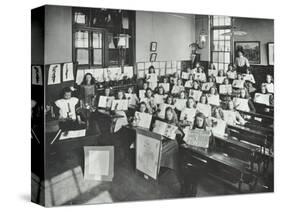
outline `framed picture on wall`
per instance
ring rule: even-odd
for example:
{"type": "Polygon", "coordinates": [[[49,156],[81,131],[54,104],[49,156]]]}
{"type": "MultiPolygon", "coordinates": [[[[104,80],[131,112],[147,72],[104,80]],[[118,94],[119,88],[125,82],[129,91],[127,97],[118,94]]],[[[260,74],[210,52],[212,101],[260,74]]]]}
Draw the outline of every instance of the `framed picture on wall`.
{"type": "Polygon", "coordinates": [[[157,57],[157,53],[151,53],[150,58],[150,62],[155,62],[157,57]]]}
{"type": "Polygon", "coordinates": [[[242,50],[244,52],[244,56],[248,59],[250,64],[260,64],[260,41],[238,41],[234,42],[235,53],[237,53],[238,50],[242,50]]]}
{"type": "Polygon", "coordinates": [[[269,42],[267,45],[267,51],[268,65],[274,65],[274,44],[273,42],[269,42]]]}
{"type": "Polygon", "coordinates": [[[150,51],[154,52],[157,51],[157,42],[151,42],[150,49],[150,51]]]}

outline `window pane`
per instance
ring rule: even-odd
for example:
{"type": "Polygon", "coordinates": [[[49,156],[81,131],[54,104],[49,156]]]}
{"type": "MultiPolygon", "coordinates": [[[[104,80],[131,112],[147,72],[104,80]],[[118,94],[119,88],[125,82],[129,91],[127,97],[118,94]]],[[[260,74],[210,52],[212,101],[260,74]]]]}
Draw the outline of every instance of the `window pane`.
{"type": "Polygon", "coordinates": [[[119,49],[109,49],[109,65],[118,65],[119,63],[119,49]]]}
{"type": "Polygon", "coordinates": [[[219,30],[219,38],[220,40],[224,40],[224,35],[223,35],[225,31],[226,30],[219,30]]]}
{"type": "Polygon", "coordinates": [[[213,62],[219,62],[219,53],[215,52],[212,53],[213,55],[212,54],[213,58],[212,56],[213,62]]]}
{"type": "Polygon", "coordinates": [[[213,24],[214,26],[218,26],[219,24],[218,19],[219,21],[218,16],[213,16],[213,24]]]}
{"type": "Polygon", "coordinates": [[[219,51],[224,51],[224,41],[219,41],[219,51]]]}
{"type": "Polygon", "coordinates": [[[219,42],[218,41],[214,41],[213,44],[213,51],[219,51],[219,42]]]}
{"type": "Polygon", "coordinates": [[[228,70],[228,64],[226,62],[224,65],[224,70],[228,70]]]}
{"type": "Polygon", "coordinates": [[[225,16],[225,25],[229,26],[230,24],[231,26],[231,18],[227,16],[225,16]]]}
{"type": "Polygon", "coordinates": [[[74,22],[78,24],[86,24],[87,18],[86,14],[85,14],[81,12],[75,12],[74,17],[74,22]]]}
{"type": "Polygon", "coordinates": [[[214,34],[213,33],[214,37],[214,38],[212,39],[217,40],[219,39],[219,30],[213,30],[214,34]]]}
{"type": "Polygon", "coordinates": [[[219,63],[219,67],[218,70],[223,70],[224,68],[224,64],[223,63],[219,63]]]}
{"type": "Polygon", "coordinates": [[[230,41],[225,41],[225,45],[224,43],[225,47],[225,51],[230,51],[230,47],[231,43],[230,41]]]}
{"type": "MultiPolygon", "coordinates": [[[[230,40],[230,35],[225,35],[224,38],[226,40],[230,40]]],[[[225,33],[229,33],[231,30],[230,29],[226,29],[225,32],[225,33]]]]}
{"type": "Polygon", "coordinates": [[[220,16],[219,19],[219,25],[222,26],[224,25],[224,16],[220,16]]]}
{"type": "Polygon", "coordinates": [[[96,65],[102,65],[102,49],[94,49],[93,52],[93,64],[96,65]]]}
{"type": "Polygon", "coordinates": [[[224,60],[224,53],[223,52],[219,52],[219,62],[222,62],[223,64],[224,60]]]}
{"type": "Polygon", "coordinates": [[[88,46],[88,32],[86,31],[79,31],[75,33],[75,47],[79,47],[82,48],[80,47],[84,48],[82,47],[87,48],[88,46]]]}
{"type": "Polygon", "coordinates": [[[76,62],[77,60],[78,64],[89,64],[89,59],[88,50],[86,49],[77,49],[76,62]]]}
{"type": "Polygon", "coordinates": [[[102,33],[97,32],[93,32],[92,35],[93,39],[92,37],[93,41],[93,42],[92,45],[93,43],[93,48],[102,48],[102,33]]]}
{"type": "Polygon", "coordinates": [[[224,53],[224,62],[228,64],[229,62],[230,64],[230,53],[228,52],[226,53],[224,53]]]}

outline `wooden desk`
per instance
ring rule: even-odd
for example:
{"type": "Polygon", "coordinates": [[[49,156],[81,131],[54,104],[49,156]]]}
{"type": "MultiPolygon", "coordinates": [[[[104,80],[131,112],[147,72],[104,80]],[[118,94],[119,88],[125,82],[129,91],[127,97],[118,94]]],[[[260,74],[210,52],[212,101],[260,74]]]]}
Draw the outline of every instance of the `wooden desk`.
{"type": "Polygon", "coordinates": [[[249,169],[249,164],[235,158],[230,157],[222,153],[215,150],[204,149],[197,147],[190,146],[183,144],[180,149],[183,159],[183,163],[189,163],[196,164],[197,167],[201,167],[202,171],[226,183],[231,184],[238,184],[238,189],[241,193],[242,184],[244,183],[248,184],[251,190],[256,184],[256,177],[249,169]]]}

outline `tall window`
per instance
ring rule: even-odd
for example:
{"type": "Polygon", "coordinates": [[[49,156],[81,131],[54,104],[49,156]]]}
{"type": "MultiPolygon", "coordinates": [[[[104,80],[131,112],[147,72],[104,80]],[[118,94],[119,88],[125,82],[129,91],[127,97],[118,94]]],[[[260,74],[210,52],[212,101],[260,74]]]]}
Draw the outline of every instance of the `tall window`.
{"type": "Polygon", "coordinates": [[[217,69],[221,70],[222,69],[227,70],[227,67],[230,62],[231,64],[232,52],[231,53],[232,45],[232,35],[231,37],[232,22],[231,17],[225,16],[215,16],[211,17],[211,57],[212,63],[214,63],[217,69]]]}
{"type": "Polygon", "coordinates": [[[73,60],[81,67],[89,68],[96,67],[101,67],[120,66],[122,61],[126,65],[132,65],[134,62],[134,35],[133,37],[135,16],[134,12],[130,11],[113,10],[89,8],[73,8],[73,60]],[[120,35],[127,36],[126,45],[121,48],[118,45],[118,39],[120,35]]]}

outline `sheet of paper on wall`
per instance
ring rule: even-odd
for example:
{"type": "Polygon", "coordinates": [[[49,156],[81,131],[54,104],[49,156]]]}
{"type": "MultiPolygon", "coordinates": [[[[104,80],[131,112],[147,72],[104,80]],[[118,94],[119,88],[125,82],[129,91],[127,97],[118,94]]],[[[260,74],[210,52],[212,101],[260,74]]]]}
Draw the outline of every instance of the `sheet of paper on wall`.
{"type": "Polygon", "coordinates": [[[126,77],[130,79],[133,78],[134,73],[133,66],[125,66],[124,69],[124,73],[126,77]]]}
{"type": "Polygon", "coordinates": [[[172,68],[178,69],[177,68],[177,61],[172,61],[172,68]]]}
{"type": "Polygon", "coordinates": [[[161,76],[165,76],[166,72],[165,68],[160,68],[159,71],[159,75],[161,76]]]}
{"type": "Polygon", "coordinates": [[[32,66],[32,85],[43,85],[42,67],[38,65],[34,65],[36,66],[32,66]]]}
{"type": "Polygon", "coordinates": [[[152,116],[152,115],[148,113],[144,113],[138,112],[136,110],[135,114],[136,126],[141,127],[147,129],[149,129],[151,124],[152,116]]]}
{"type": "Polygon", "coordinates": [[[266,94],[256,93],[254,98],[254,102],[261,104],[268,105],[270,105],[270,95],[272,94],[266,94]]]}
{"type": "Polygon", "coordinates": [[[185,120],[192,123],[194,122],[194,120],[197,110],[194,108],[184,108],[181,113],[180,116],[180,120],[182,120],[180,121],[185,120]]]}
{"type": "Polygon", "coordinates": [[[160,104],[159,109],[160,110],[158,114],[159,117],[163,119],[165,118],[165,114],[166,108],[171,107],[173,109],[176,107],[173,105],[168,104],[164,103],[162,104],[160,104]]]}
{"type": "Polygon", "coordinates": [[[187,99],[176,99],[175,106],[176,109],[180,111],[182,111],[186,106],[187,99]]]}
{"type": "Polygon", "coordinates": [[[154,135],[158,135],[148,131],[147,134],[137,132],[136,139],[136,169],[156,180],[160,166],[161,150],[161,139],[160,135],[159,138],[154,135]]]}
{"type": "Polygon", "coordinates": [[[60,140],[72,139],[73,138],[84,137],[86,134],[86,129],[81,129],[83,130],[73,130],[62,132],[59,139],[60,140]]]}
{"type": "Polygon", "coordinates": [[[160,66],[161,70],[163,67],[165,70],[166,66],[166,62],[162,61],[160,62],[160,66]]]}
{"type": "Polygon", "coordinates": [[[59,64],[54,64],[50,65],[48,72],[48,85],[58,84],[61,83],[61,65],[59,64]]]}
{"type": "Polygon", "coordinates": [[[152,64],[151,62],[145,62],[144,66],[145,64],[145,68],[147,71],[152,64]]]}
{"type": "Polygon", "coordinates": [[[218,74],[218,70],[213,69],[209,69],[208,71],[208,75],[211,76],[215,76],[215,78],[218,74]]]}
{"type": "Polygon", "coordinates": [[[100,82],[104,82],[104,69],[100,68],[101,69],[93,69],[93,77],[94,77],[96,81],[100,82]]]}
{"type": "Polygon", "coordinates": [[[82,82],[84,77],[85,71],[84,73],[84,69],[78,69],[76,75],[76,82],[79,86],[82,82]]]}
{"type": "Polygon", "coordinates": [[[185,83],[184,87],[188,88],[192,88],[193,86],[193,81],[191,80],[187,80],[185,83]]]}
{"type": "Polygon", "coordinates": [[[214,84],[211,82],[205,82],[207,83],[203,83],[202,86],[202,90],[205,91],[209,91],[210,89],[214,84]]]}
{"type": "Polygon", "coordinates": [[[155,69],[159,69],[160,67],[160,63],[158,62],[152,62],[152,66],[153,65],[155,69]]]}
{"type": "Polygon", "coordinates": [[[210,95],[212,94],[208,95],[207,100],[208,98],[208,104],[218,106],[220,106],[220,100],[219,95],[210,95]]]}
{"type": "Polygon", "coordinates": [[[211,106],[207,104],[197,103],[197,110],[202,113],[207,117],[210,117],[211,115],[211,106]]]}
{"type": "Polygon", "coordinates": [[[149,82],[153,83],[157,83],[158,80],[157,75],[158,74],[153,73],[151,74],[147,74],[146,77],[146,81],[149,82]]]}
{"type": "Polygon", "coordinates": [[[244,82],[246,81],[242,80],[234,80],[232,84],[233,87],[236,88],[243,88],[244,86],[244,82]]]}
{"type": "Polygon", "coordinates": [[[93,77],[94,75],[94,69],[92,68],[90,69],[84,69],[84,72],[85,74],[90,73],[93,77]]]}
{"type": "Polygon", "coordinates": [[[66,63],[64,64],[63,65],[63,76],[62,74],[63,78],[63,82],[67,81],[71,81],[74,80],[73,67],[73,63],[66,63]]]}
{"type": "Polygon", "coordinates": [[[85,147],[84,148],[84,178],[85,180],[106,181],[112,181],[114,176],[114,147],[112,146],[87,146],[85,147]]]}
{"type": "Polygon", "coordinates": [[[128,100],[124,99],[125,100],[113,100],[111,108],[111,110],[115,111],[113,110],[121,111],[128,110],[128,100]]]}
{"type": "Polygon", "coordinates": [[[186,80],[190,78],[189,77],[190,74],[186,72],[182,72],[181,74],[181,78],[186,80]]]}
{"type": "Polygon", "coordinates": [[[211,117],[210,120],[211,120],[212,132],[215,135],[219,136],[223,136],[225,135],[226,125],[226,121],[219,119],[217,119],[213,117],[211,117]]]}
{"type": "Polygon", "coordinates": [[[178,127],[174,125],[168,124],[164,122],[157,120],[155,121],[155,125],[153,129],[153,132],[168,138],[174,140],[176,136],[176,133],[178,129],[178,127]]]}
{"type": "Polygon", "coordinates": [[[144,79],[145,77],[145,71],[138,71],[138,73],[137,74],[139,79],[144,79]]]}
{"type": "Polygon", "coordinates": [[[232,86],[230,85],[220,85],[219,88],[219,93],[222,94],[231,94],[232,92],[232,86]]]}
{"type": "Polygon", "coordinates": [[[184,131],[185,135],[183,139],[186,144],[192,146],[204,148],[209,148],[210,132],[211,131],[205,130],[195,129],[191,129],[185,128],[184,131]]]}
{"type": "Polygon", "coordinates": [[[249,100],[247,99],[238,98],[234,98],[233,100],[234,106],[237,110],[248,112],[250,112],[249,104],[249,100]]]}
{"type": "Polygon", "coordinates": [[[111,81],[117,81],[115,80],[120,79],[121,72],[121,68],[119,67],[115,67],[113,68],[108,68],[107,70],[109,78],[111,81]]]}
{"type": "Polygon", "coordinates": [[[170,83],[159,83],[159,86],[162,86],[164,89],[165,93],[168,93],[170,90],[170,83]]]}
{"type": "Polygon", "coordinates": [[[222,77],[217,76],[216,79],[216,83],[218,84],[222,84],[224,80],[226,77],[222,76],[222,77]]]}
{"type": "Polygon", "coordinates": [[[193,97],[195,101],[199,101],[200,98],[202,94],[202,91],[198,90],[190,89],[189,94],[189,96],[193,97]]]}
{"type": "Polygon", "coordinates": [[[143,62],[138,62],[137,65],[137,70],[139,71],[140,70],[144,70],[145,68],[145,63],[143,62]]]}
{"type": "Polygon", "coordinates": [[[155,68],[155,73],[158,77],[160,74],[160,68],[155,68]]]}

